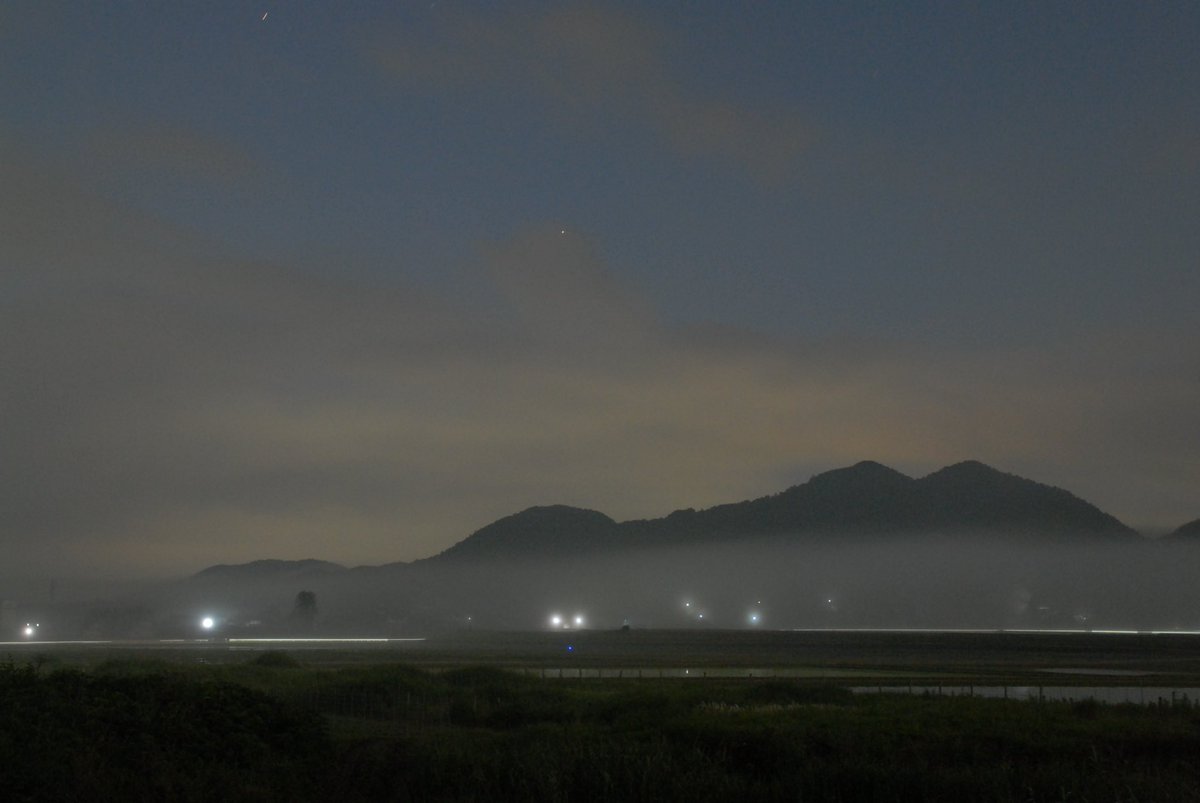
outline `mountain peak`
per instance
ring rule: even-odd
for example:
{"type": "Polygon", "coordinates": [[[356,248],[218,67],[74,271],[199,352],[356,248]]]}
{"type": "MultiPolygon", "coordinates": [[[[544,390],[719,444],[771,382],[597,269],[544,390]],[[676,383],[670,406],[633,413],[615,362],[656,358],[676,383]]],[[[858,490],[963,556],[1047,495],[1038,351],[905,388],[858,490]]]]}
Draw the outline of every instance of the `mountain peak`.
{"type": "Polygon", "coordinates": [[[928,509],[933,515],[929,522],[940,527],[1026,531],[1030,533],[1051,533],[1083,532],[1133,534],[1132,530],[1113,517],[1065,490],[1001,471],[973,459],[945,467],[918,480],[917,484],[926,498],[928,509]]]}
{"type": "Polygon", "coordinates": [[[618,523],[596,511],[561,505],[532,507],[489,524],[434,558],[490,559],[561,556],[632,546],[651,546],[758,536],[816,537],[836,533],[1004,532],[1044,537],[1083,533],[1128,535],[1134,532],[1111,516],[1066,491],[998,470],[975,460],[961,461],[917,480],[875,461],[866,460],[844,468],[826,471],[780,493],[696,511],[687,508],[662,518],[618,523]]]}
{"type": "Polygon", "coordinates": [[[862,461],[851,466],[824,472],[813,476],[808,481],[777,494],[748,501],[717,506],[697,514],[700,521],[718,531],[728,533],[779,533],[824,530],[871,529],[887,529],[895,525],[900,512],[896,502],[903,497],[914,481],[900,472],[873,461],[862,461]]]}
{"type": "Polygon", "coordinates": [[[911,478],[894,469],[877,462],[869,460],[864,460],[844,468],[830,470],[813,476],[809,482],[817,481],[822,482],[855,480],[860,481],[872,481],[876,480],[893,481],[907,481],[911,478]]]}
{"type": "Polygon", "coordinates": [[[597,511],[564,505],[548,505],[528,508],[487,525],[443,552],[437,557],[476,558],[493,558],[503,556],[563,554],[583,552],[600,545],[617,529],[617,523],[604,514],[597,511]]]}
{"type": "Polygon", "coordinates": [[[205,568],[191,577],[195,580],[223,579],[256,577],[311,576],[330,574],[345,571],[346,567],[340,564],[314,559],[289,560],[271,559],[263,559],[241,564],[219,564],[205,568]]]}
{"type": "Polygon", "coordinates": [[[1003,472],[977,460],[969,459],[952,464],[932,473],[926,477],[945,477],[978,479],[1008,477],[1016,479],[1022,479],[1017,476],[1003,472]]]}
{"type": "Polygon", "coordinates": [[[613,521],[604,514],[594,510],[561,504],[548,505],[532,506],[498,520],[498,521],[547,522],[564,522],[576,520],[594,520],[599,519],[609,522],[613,521]]]}
{"type": "Polygon", "coordinates": [[[878,462],[873,460],[862,460],[857,462],[849,467],[852,470],[871,470],[873,471],[882,469],[891,472],[895,471],[893,469],[878,462]]]}

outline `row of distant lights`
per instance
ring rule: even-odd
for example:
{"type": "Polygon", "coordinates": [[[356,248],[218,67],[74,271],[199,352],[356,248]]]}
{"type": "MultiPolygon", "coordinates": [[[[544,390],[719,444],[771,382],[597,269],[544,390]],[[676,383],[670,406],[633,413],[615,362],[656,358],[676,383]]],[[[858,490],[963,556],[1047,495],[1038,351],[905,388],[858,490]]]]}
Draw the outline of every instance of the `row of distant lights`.
{"type": "MultiPolygon", "coordinates": [[[[585,624],[585,617],[581,614],[577,614],[573,617],[566,617],[558,613],[552,613],[548,618],[549,626],[553,629],[576,629],[583,628],[585,624]]],[[[702,622],[706,619],[705,612],[690,600],[686,600],[682,604],[685,613],[690,617],[702,622]]],[[[747,613],[747,623],[753,626],[759,625],[762,620],[762,615],[759,609],[754,609],[747,613]]],[[[834,601],[830,598],[827,602],[827,606],[832,607],[834,601]]],[[[763,601],[759,600],[755,603],[761,607],[763,601]]]]}
{"type": "MultiPolygon", "coordinates": [[[[683,605],[685,613],[699,621],[704,621],[706,617],[702,609],[689,600],[684,600],[683,605]]],[[[747,614],[747,621],[749,625],[756,626],[762,622],[762,615],[760,609],[763,603],[762,600],[756,600],[756,608],[751,610],[747,614]]],[[[838,608],[837,603],[834,598],[830,597],[824,599],[823,606],[826,610],[836,612],[838,608]]]]}
{"type": "MultiPolygon", "coordinates": [[[[572,617],[566,617],[555,612],[549,618],[549,625],[555,629],[579,629],[585,626],[586,620],[583,614],[577,613],[572,617]]],[[[689,601],[684,601],[683,606],[686,611],[700,621],[705,620],[705,614],[689,601]]],[[[199,623],[201,629],[205,631],[212,631],[216,626],[216,620],[211,616],[204,616],[199,623]]],[[[27,638],[33,638],[40,627],[40,623],[27,623],[21,632],[27,638]]],[[[761,620],[761,615],[758,610],[753,610],[747,616],[748,622],[752,625],[758,625],[761,620]]],[[[761,599],[757,604],[761,605],[761,599]]],[[[827,602],[832,603],[832,599],[827,602]]]]}
{"type": "MultiPolygon", "coordinates": [[[[683,606],[685,613],[699,621],[704,621],[706,617],[704,611],[690,601],[684,601],[683,606]]],[[[762,613],[757,609],[753,609],[747,613],[746,617],[748,625],[756,626],[762,622],[762,613]]],[[[763,601],[757,600],[756,605],[761,606],[763,601]]]]}
{"type": "MultiPolygon", "coordinates": [[[[27,622],[22,629],[22,635],[26,638],[32,638],[36,636],[40,627],[40,623],[34,622],[27,622]]],[[[205,631],[210,631],[214,629],[216,625],[216,620],[210,616],[205,616],[199,622],[200,628],[205,631]]]]}

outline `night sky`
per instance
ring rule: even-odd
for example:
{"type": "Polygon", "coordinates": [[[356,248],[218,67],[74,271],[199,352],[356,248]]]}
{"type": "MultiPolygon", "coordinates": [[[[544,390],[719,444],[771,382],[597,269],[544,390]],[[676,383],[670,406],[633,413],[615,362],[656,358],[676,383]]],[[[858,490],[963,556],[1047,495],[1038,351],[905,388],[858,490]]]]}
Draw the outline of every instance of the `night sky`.
{"type": "Polygon", "coordinates": [[[1172,528],[1200,513],[1200,3],[471,3],[11,2],[0,13],[0,575],[100,572],[155,575],[268,557],[375,563],[427,557],[494,519],[538,503],[596,508],[623,520],[773,493],[821,471],[872,458],[915,476],[967,458],[1071,490],[1135,527],[1172,528]]]}

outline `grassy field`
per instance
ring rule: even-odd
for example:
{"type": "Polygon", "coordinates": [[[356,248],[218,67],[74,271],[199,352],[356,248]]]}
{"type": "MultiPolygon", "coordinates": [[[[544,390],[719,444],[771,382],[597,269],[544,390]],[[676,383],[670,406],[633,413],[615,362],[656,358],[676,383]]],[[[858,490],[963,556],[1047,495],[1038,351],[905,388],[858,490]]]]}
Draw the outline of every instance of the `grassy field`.
{"type": "MultiPolygon", "coordinates": [[[[1137,706],[850,694],[837,672],[985,679],[1033,676],[1048,666],[1155,671],[1195,683],[1192,647],[1174,642],[1009,641],[963,636],[929,644],[924,636],[788,640],[761,648],[793,656],[770,665],[812,668],[799,678],[554,680],[509,671],[561,665],[561,634],[471,634],[409,653],[400,665],[395,651],[242,652],[225,649],[31,654],[0,664],[0,783],[11,800],[468,800],[1141,801],[1200,801],[1200,711],[1188,704],[1137,706]]],[[[717,666],[770,664],[751,644],[723,634],[634,634],[575,634],[571,658],[651,666],[666,644],[681,664],[717,666]]]]}

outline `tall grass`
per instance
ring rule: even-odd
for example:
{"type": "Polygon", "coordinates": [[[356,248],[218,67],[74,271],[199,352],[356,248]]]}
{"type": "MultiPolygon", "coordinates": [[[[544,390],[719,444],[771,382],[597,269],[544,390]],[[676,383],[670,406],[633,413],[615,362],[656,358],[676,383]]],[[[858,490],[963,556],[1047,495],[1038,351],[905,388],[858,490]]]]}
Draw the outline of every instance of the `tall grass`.
{"type": "Polygon", "coordinates": [[[549,681],[479,666],[438,673],[381,665],[333,669],[307,667],[283,655],[237,665],[176,667],[102,666],[88,672],[42,672],[8,666],[0,672],[0,766],[11,767],[33,745],[39,753],[18,776],[19,799],[72,799],[65,789],[98,790],[108,798],[75,794],[74,799],[220,799],[532,801],[711,801],[730,800],[877,801],[1200,801],[1200,713],[1188,706],[1147,707],[884,695],[856,696],[840,688],[783,680],[549,681]],[[36,782],[58,767],[49,787],[36,782]],[[130,779],[141,759],[142,778],[130,779]]]}

